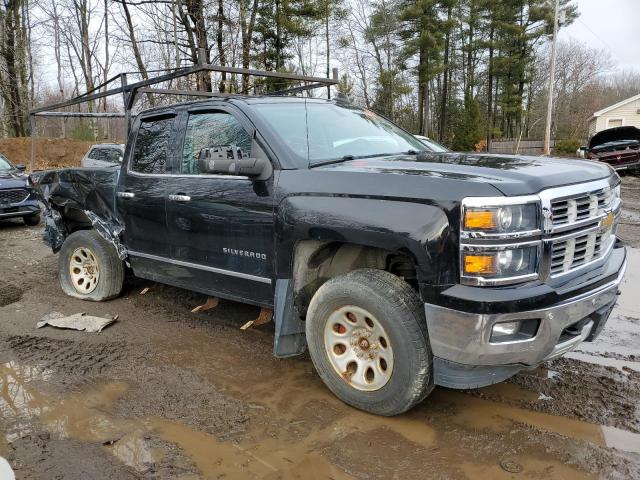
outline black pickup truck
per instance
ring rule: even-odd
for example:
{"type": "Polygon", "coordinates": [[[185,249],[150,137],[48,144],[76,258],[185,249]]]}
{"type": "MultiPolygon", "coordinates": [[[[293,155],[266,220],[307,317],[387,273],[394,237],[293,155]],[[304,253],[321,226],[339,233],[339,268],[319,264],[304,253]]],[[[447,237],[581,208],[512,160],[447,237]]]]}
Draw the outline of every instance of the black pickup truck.
{"type": "Polygon", "coordinates": [[[308,350],[320,377],[339,398],[360,409],[387,416],[404,412],[426,397],[436,384],[459,389],[493,384],[564,353],[599,334],[612,310],[626,264],[626,251],[615,236],[621,202],[618,176],[607,165],[590,161],[425,151],[426,147],[407,132],[370,111],[339,102],[298,98],[228,97],[149,110],[135,117],[121,167],[106,169],[73,169],[47,172],[37,180],[47,210],[45,240],[59,255],[60,284],[67,295],[100,302],[119,295],[127,267],[137,276],[219,297],[274,309],[275,330],[274,355],[285,358],[308,350]]]}

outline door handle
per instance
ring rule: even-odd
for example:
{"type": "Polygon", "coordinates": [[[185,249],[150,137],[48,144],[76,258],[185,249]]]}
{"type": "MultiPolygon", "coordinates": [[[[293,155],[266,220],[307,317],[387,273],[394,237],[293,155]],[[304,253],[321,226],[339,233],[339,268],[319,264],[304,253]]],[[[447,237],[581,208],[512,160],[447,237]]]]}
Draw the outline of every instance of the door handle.
{"type": "Polygon", "coordinates": [[[191,199],[191,197],[186,195],[180,194],[172,194],[168,196],[169,200],[171,200],[177,202],[189,202],[191,199]]]}
{"type": "Polygon", "coordinates": [[[118,191],[116,194],[118,197],[127,199],[134,198],[135,196],[135,194],[131,192],[122,191],[118,191]]]}

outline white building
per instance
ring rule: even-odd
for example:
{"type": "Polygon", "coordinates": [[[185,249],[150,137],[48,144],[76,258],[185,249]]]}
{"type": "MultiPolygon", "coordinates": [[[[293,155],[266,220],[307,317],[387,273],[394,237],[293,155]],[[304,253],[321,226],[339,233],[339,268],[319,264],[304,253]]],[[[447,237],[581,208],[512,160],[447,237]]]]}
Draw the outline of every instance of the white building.
{"type": "Polygon", "coordinates": [[[638,94],[594,113],[589,120],[589,137],[600,131],[610,128],[622,126],[634,126],[640,129],[640,94],[638,94]]]}

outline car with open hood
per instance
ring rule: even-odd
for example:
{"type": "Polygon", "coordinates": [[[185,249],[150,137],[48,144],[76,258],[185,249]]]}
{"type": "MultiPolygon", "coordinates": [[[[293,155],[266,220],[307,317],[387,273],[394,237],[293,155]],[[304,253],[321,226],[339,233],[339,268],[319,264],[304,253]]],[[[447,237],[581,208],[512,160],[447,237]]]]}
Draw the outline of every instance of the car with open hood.
{"type": "Polygon", "coordinates": [[[590,139],[586,152],[586,158],[598,160],[608,164],[616,170],[640,170],[640,129],[633,126],[621,126],[604,130],[597,133],[590,139]]]}

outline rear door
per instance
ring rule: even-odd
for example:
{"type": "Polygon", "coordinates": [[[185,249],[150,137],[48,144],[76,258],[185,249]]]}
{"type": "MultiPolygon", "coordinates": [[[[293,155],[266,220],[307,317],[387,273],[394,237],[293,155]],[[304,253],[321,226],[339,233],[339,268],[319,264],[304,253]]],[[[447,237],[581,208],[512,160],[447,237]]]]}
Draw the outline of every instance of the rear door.
{"type": "Polygon", "coordinates": [[[273,176],[264,181],[241,176],[203,174],[199,170],[197,161],[200,149],[217,145],[234,145],[240,148],[244,156],[255,156],[260,146],[255,138],[253,127],[242,113],[226,105],[186,111],[181,119],[184,136],[181,140],[177,157],[180,171],[173,174],[167,188],[167,219],[171,242],[171,254],[176,266],[180,266],[184,284],[194,290],[261,305],[270,305],[273,300],[272,278],[274,257],[273,176]]]}
{"type": "Polygon", "coordinates": [[[126,158],[126,165],[119,178],[116,199],[119,214],[125,225],[123,236],[136,275],[162,281],[167,271],[167,262],[171,257],[170,242],[167,234],[166,207],[167,181],[175,151],[173,139],[175,135],[176,117],[175,113],[166,113],[162,115],[138,119],[134,127],[135,135],[133,145],[127,147],[126,158]]]}

